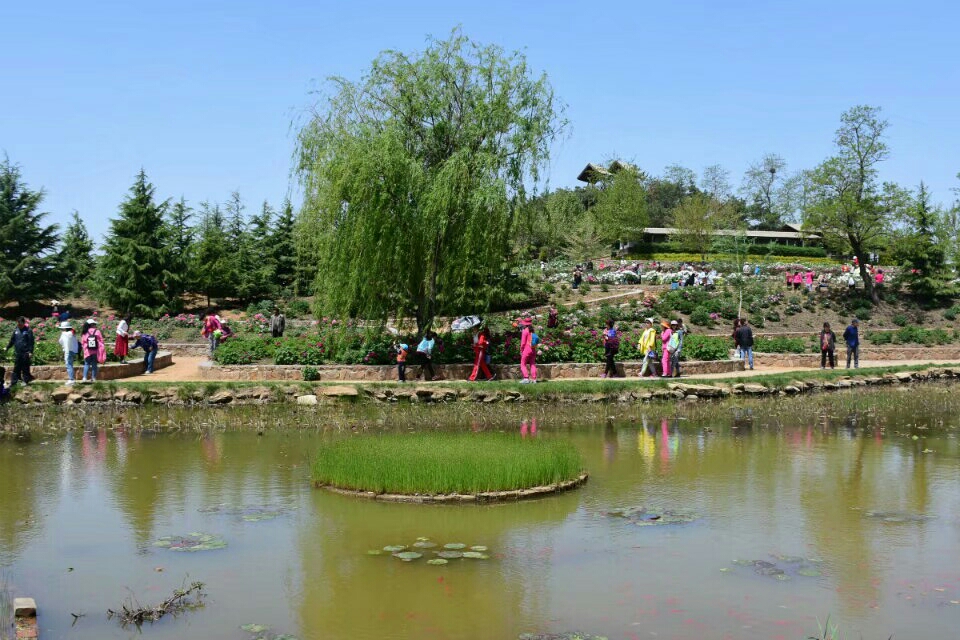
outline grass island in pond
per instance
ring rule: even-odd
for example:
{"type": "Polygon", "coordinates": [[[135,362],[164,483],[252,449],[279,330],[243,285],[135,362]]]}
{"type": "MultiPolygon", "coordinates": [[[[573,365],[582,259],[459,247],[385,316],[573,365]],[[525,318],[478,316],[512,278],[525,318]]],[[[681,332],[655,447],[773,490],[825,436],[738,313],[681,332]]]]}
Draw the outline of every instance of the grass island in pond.
{"type": "Polygon", "coordinates": [[[320,448],[313,469],[313,478],[317,485],[378,494],[421,495],[478,494],[489,492],[522,490],[566,483],[582,477],[583,469],[581,457],[575,446],[566,439],[529,438],[497,433],[422,433],[418,434],[357,436],[325,442],[320,448]]]}

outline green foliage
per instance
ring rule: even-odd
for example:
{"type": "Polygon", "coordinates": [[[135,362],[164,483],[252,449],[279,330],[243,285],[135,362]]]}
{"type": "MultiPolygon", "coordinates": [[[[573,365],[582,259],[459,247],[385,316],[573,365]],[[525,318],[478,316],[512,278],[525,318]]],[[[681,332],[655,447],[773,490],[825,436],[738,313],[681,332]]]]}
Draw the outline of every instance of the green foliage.
{"type": "Polygon", "coordinates": [[[306,364],[313,365],[319,365],[324,362],[325,350],[324,345],[317,340],[301,339],[288,339],[279,342],[274,352],[274,363],[280,365],[306,364]]]}
{"type": "Polygon", "coordinates": [[[172,307],[168,290],[169,284],[178,282],[180,276],[170,271],[171,257],[165,245],[166,229],[164,215],[168,205],[166,201],[157,204],[154,199],[155,189],[141,169],[128,196],[121,205],[118,218],[111,220],[111,227],[104,246],[104,254],[97,270],[96,289],[98,298],[123,314],[131,312],[141,316],[157,316],[172,307]]]}
{"type": "Polygon", "coordinates": [[[398,435],[354,436],[326,441],[317,453],[313,469],[313,480],[318,484],[358,490],[410,494],[474,493],[488,491],[521,489],[547,485],[576,478],[582,470],[582,460],[577,450],[568,440],[559,438],[540,438],[522,439],[518,435],[494,433],[419,433],[398,435]]]}
{"type": "Polygon", "coordinates": [[[729,358],[729,351],[732,347],[732,341],[726,338],[718,337],[703,336],[696,334],[687,334],[684,339],[684,344],[682,354],[686,360],[702,360],[707,361],[724,360],[729,358]]]}
{"type": "Polygon", "coordinates": [[[677,240],[681,247],[701,256],[701,260],[705,260],[714,242],[714,234],[717,230],[730,228],[733,224],[734,220],[733,212],[728,204],[702,194],[697,194],[682,201],[672,212],[673,220],[673,225],[677,230],[677,240]]]}
{"type": "Polygon", "coordinates": [[[892,323],[900,327],[905,327],[909,322],[907,316],[901,313],[896,313],[892,318],[892,323]]]}
{"type": "Polygon", "coordinates": [[[286,315],[291,318],[297,318],[308,317],[310,314],[310,305],[306,300],[298,299],[290,300],[286,305],[286,315]]]}
{"type": "Polygon", "coordinates": [[[865,306],[861,306],[856,308],[853,315],[861,321],[866,320],[870,320],[872,316],[872,308],[865,306]]]}
{"type": "Polygon", "coordinates": [[[910,198],[910,203],[904,207],[900,217],[905,231],[896,238],[893,244],[893,254],[896,260],[904,266],[902,278],[912,293],[927,304],[946,293],[948,276],[947,265],[948,239],[938,236],[938,229],[942,229],[943,212],[931,204],[929,192],[925,184],[921,182],[916,194],[910,198]]]}
{"type": "Polygon", "coordinates": [[[341,77],[332,79],[335,91],[298,133],[298,171],[305,193],[300,230],[312,236],[301,246],[318,268],[314,283],[317,313],[382,320],[393,314],[415,318],[421,331],[430,326],[436,314],[487,310],[491,301],[486,285],[501,275],[511,252],[511,239],[530,183],[536,183],[547,160],[550,143],[562,128],[552,90],[544,76],[534,77],[521,53],[506,55],[496,46],[480,46],[456,31],[448,41],[433,41],[419,54],[381,53],[359,83],[341,77]]]}
{"type": "MultiPolygon", "coordinates": [[[[772,243],[754,243],[747,243],[743,249],[748,256],[761,256],[775,259],[781,257],[790,257],[825,258],[827,254],[823,247],[811,246],[795,246],[772,243]]],[[[668,242],[635,244],[631,246],[630,257],[646,259],[667,254],[681,254],[685,252],[680,242],[668,242]]],[[[724,255],[719,246],[713,246],[714,255],[724,255]]]]}
{"type": "Polygon", "coordinates": [[[306,366],[303,370],[303,379],[306,381],[315,381],[320,379],[320,373],[315,367],[311,366],[306,366]]]}
{"type": "Polygon", "coordinates": [[[61,267],[65,278],[67,290],[74,294],[80,294],[89,289],[95,269],[95,262],[93,254],[94,244],[85,226],[78,213],[74,211],[69,224],[64,234],[61,255],[61,267]]]}
{"type": "Polygon", "coordinates": [[[690,322],[699,326],[706,327],[712,327],[715,323],[711,318],[709,312],[702,308],[697,308],[689,315],[690,322]]]}
{"type": "Polygon", "coordinates": [[[195,291],[193,255],[195,248],[194,242],[196,233],[194,228],[189,225],[193,216],[192,211],[183,197],[169,209],[166,235],[170,253],[170,265],[171,270],[181,275],[179,279],[168,286],[168,292],[171,299],[178,299],[186,291],[195,291]]]}
{"type": "Polygon", "coordinates": [[[943,314],[945,319],[951,321],[951,322],[957,319],[958,315],[960,315],[960,306],[955,305],[945,310],[943,314]]]}
{"type": "Polygon", "coordinates": [[[803,338],[787,337],[761,337],[755,337],[754,346],[754,351],[762,353],[805,353],[808,349],[807,341],[803,338]]]}
{"type": "Polygon", "coordinates": [[[223,365],[242,365],[251,364],[265,360],[273,355],[275,348],[273,342],[269,339],[257,337],[258,338],[231,338],[220,345],[214,354],[215,361],[223,365]]]}
{"type": "Polygon", "coordinates": [[[44,191],[31,191],[22,180],[19,166],[12,164],[7,157],[0,164],[0,304],[15,302],[22,304],[43,298],[55,296],[64,291],[64,276],[59,271],[60,259],[56,251],[59,238],[57,225],[44,226],[43,221],[47,214],[38,210],[44,196],[44,191]]]}
{"type": "Polygon", "coordinates": [[[642,235],[642,230],[647,227],[648,220],[645,203],[645,192],[642,182],[642,175],[635,167],[617,162],[611,166],[611,175],[600,182],[596,192],[596,199],[591,211],[592,216],[596,223],[599,237],[608,245],[618,241],[627,241],[642,235]]]}
{"type": "Polygon", "coordinates": [[[201,207],[201,222],[199,226],[198,239],[194,256],[193,280],[199,292],[203,294],[209,299],[216,297],[224,297],[232,293],[231,272],[231,250],[225,227],[225,220],[219,205],[202,202],[201,207]]]}

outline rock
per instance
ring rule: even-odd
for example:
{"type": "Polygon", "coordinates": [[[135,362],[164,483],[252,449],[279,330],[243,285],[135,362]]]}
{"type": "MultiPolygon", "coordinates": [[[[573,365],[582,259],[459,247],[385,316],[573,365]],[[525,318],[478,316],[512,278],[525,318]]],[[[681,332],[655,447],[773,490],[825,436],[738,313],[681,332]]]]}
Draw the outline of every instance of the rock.
{"type": "Polygon", "coordinates": [[[700,399],[697,395],[693,394],[689,394],[691,395],[687,395],[683,398],[685,402],[696,402],[700,399]]]}
{"type": "Polygon", "coordinates": [[[792,385],[788,385],[783,388],[783,391],[788,395],[795,395],[800,393],[801,389],[796,386],[792,385]]]}
{"type": "Polygon", "coordinates": [[[124,403],[141,404],[143,400],[143,394],[137,391],[131,389],[121,388],[114,393],[113,399],[118,402],[124,403]]]}
{"type": "Polygon", "coordinates": [[[14,617],[19,618],[36,617],[37,611],[36,601],[32,598],[15,598],[13,603],[14,607],[14,617]]]}
{"type": "Polygon", "coordinates": [[[233,402],[234,398],[233,392],[229,390],[221,390],[216,392],[207,398],[206,402],[210,404],[227,404],[233,402]]]}
{"type": "Polygon", "coordinates": [[[687,394],[694,394],[701,398],[707,398],[720,397],[724,395],[724,389],[710,385],[681,385],[683,391],[687,394]]]}
{"type": "Polygon", "coordinates": [[[764,395],[769,393],[770,391],[768,388],[762,385],[754,383],[747,383],[749,384],[744,384],[742,389],[743,393],[753,395],[764,395]]]}
{"type": "Polygon", "coordinates": [[[910,382],[914,376],[913,372],[906,371],[904,372],[898,372],[894,374],[897,381],[902,382],[910,382]]]}
{"type": "Polygon", "coordinates": [[[70,393],[65,401],[72,404],[76,404],[82,401],[82,395],[75,393],[70,393]]]}
{"type": "Polygon", "coordinates": [[[852,382],[849,380],[840,380],[836,382],[836,387],[839,388],[848,388],[852,387],[852,382]]]}
{"type": "Polygon", "coordinates": [[[58,388],[51,393],[51,398],[56,402],[61,403],[66,401],[68,397],[72,394],[72,388],[68,386],[58,388]]]}
{"type": "Polygon", "coordinates": [[[322,387],[318,390],[320,394],[326,397],[347,398],[355,398],[359,396],[359,392],[356,387],[345,385],[337,385],[333,386],[322,387]]]}
{"type": "Polygon", "coordinates": [[[272,397],[272,392],[270,388],[262,386],[256,387],[244,387],[234,391],[235,399],[238,400],[243,400],[266,401],[272,397]]]}
{"type": "Polygon", "coordinates": [[[318,399],[316,395],[304,395],[296,397],[296,401],[298,405],[306,405],[306,406],[318,404],[318,399]]]}

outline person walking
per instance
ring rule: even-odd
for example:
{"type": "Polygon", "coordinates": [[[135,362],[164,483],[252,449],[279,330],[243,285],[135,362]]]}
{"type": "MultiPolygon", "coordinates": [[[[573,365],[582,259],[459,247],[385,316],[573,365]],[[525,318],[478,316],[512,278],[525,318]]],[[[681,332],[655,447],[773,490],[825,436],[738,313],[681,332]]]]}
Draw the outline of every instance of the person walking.
{"type": "Polygon", "coordinates": [[[612,378],[617,376],[615,357],[619,350],[620,344],[620,337],[612,319],[606,320],[606,328],[603,332],[603,342],[605,357],[605,370],[601,377],[606,378],[612,378]]]}
{"type": "Polygon", "coordinates": [[[6,348],[8,351],[12,346],[14,350],[14,367],[11,380],[11,388],[19,383],[26,385],[32,381],[33,377],[30,370],[35,343],[35,338],[32,330],[29,326],[25,317],[20,316],[6,348]]]}
{"type": "Polygon", "coordinates": [[[750,370],[754,370],[754,363],[753,350],[754,340],[752,330],[747,319],[742,317],[741,325],[736,332],[737,337],[736,339],[745,360],[747,360],[750,370]]]}
{"type": "Polygon", "coordinates": [[[431,381],[436,379],[436,376],[432,361],[432,352],[435,347],[435,335],[433,331],[427,330],[417,348],[417,360],[421,367],[421,373],[425,381],[431,381]]]}
{"type": "Polygon", "coordinates": [[[481,371],[488,381],[493,380],[495,376],[489,368],[487,361],[487,357],[490,345],[490,333],[488,327],[484,326],[476,333],[474,345],[475,359],[473,370],[469,378],[470,381],[476,381],[478,375],[481,371]]]}
{"type": "Polygon", "coordinates": [[[661,369],[661,377],[670,377],[671,373],[671,361],[668,349],[669,342],[672,336],[671,323],[662,320],[661,324],[662,330],[660,336],[662,352],[661,369]]]}
{"type": "Polygon", "coordinates": [[[132,348],[142,348],[145,353],[144,358],[145,374],[150,375],[154,373],[154,362],[159,349],[159,345],[157,340],[154,336],[137,331],[134,334],[135,342],[132,348]]]}
{"type": "Polygon", "coordinates": [[[83,375],[82,382],[90,381],[95,382],[98,374],[98,365],[106,362],[106,351],[101,332],[97,329],[97,320],[92,319],[87,321],[86,326],[86,331],[81,337],[80,341],[84,359],[83,375]]]}
{"type": "Polygon", "coordinates": [[[128,314],[127,316],[121,319],[116,329],[116,336],[114,348],[114,354],[118,359],[121,364],[125,363],[129,348],[129,329],[132,316],[128,314]]]}
{"type": "Polygon", "coordinates": [[[792,284],[793,282],[793,288],[796,292],[801,288],[802,282],[802,276],[800,271],[795,271],[793,277],[792,284]]]}
{"type": "Polygon", "coordinates": [[[675,326],[672,326],[672,332],[671,341],[674,345],[674,349],[671,352],[671,365],[673,378],[680,377],[680,358],[683,346],[684,337],[686,332],[682,319],[678,319],[675,326]]]}
{"type": "Polygon", "coordinates": [[[537,383],[536,354],[536,345],[539,340],[532,328],[532,320],[528,317],[524,317],[518,322],[521,329],[521,353],[520,366],[522,377],[521,383],[537,383]]]}
{"type": "Polygon", "coordinates": [[[402,383],[406,382],[406,363],[409,352],[409,345],[405,343],[397,343],[393,346],[396,352],[396,361],[397,365],[398,381],[402,383]]]}
{"type": "Polygon", "coordinates": [[[855,370],[859,368],[859,322],[857,318],[853,318],[848,326],[844,331],[843,335],[846,345],[846,368],[849,370],[852,356],[855,370]]]}
{"type": "Polygon", "coordinates": [[[66,384],[72,386],[75,382],[75,371],[74,364],[80,349],[79,343],[69,322],[61,322],[58,326],[61,330],[61,334],[59,338],[59,343],[63,351],[67,374],[68,378],[66,384]]]}
{"type": "Polygon", "coordinates": [[[836,337],[828,322],[825,322],[819,336],[821,351],[821,369],[825,369],[828,361],[831,369],[835,369],[835,349],[836,337]]]}
{"type": "Polygon", "coordinates": [[[271,334],[273,338],[282,338],[285,330],[285,316],[280,311],[278,307],[274,307],[270,322],[271,334]]]}
{"type": "Polygon", "coordinates": [[[804,283],[808,292],[812,292],[815,275],[814,271],[808,268],[804,274],[804,283]]]}
{"type": "Polygon", "coordinates": [[[645,322],[645,328],[641,336],[638,347],[644,358],[638,377],[644,377],[649,369],[651,376],[656,376],[656,366],[657,354],[655,349],[656,343],[656,332],[653,318],[647,318],[645,322]]]}
{"type": "Polygon", "coordinates": [[[208,310],[206,315],[201,333],[203,337],[209,341],[210,347],[210,358],[212,359],[216,350],[219,345],[220,339],[222,335],[222,325],[217,315],[212,310],[208,310]]]}
{"type": "Polygon", "coordinates": [[[743,355],[740,347],[738,338],[737,331],[741,325],[741,321],[740,318],[735,318],[733,322],[732,338],[734,343],[734,353],[735,359],[742,359],[743,355]]]}

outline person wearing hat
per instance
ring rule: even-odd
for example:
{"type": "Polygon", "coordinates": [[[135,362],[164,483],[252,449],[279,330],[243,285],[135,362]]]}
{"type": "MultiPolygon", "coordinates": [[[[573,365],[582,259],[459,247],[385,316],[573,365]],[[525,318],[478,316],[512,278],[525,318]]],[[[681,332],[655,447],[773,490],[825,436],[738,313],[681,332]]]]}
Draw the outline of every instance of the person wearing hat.
{"type": "Polygon", "coordinates": [[[670,377],[671,371],[671,359],[668,347],[672,334],[671,323],[665,320],[661,322],[662,331],[660,335],[662,351],[661,370],[661,377],[670,377]]]}
{"type": "Polygon", "coordinates": [[[99,364],[105,363],[106,359],[106,351],[101,332],[97,329],[97,321],[94,319],[87,320],[85,332],[81,336],[80,341],[84,359],[83,375],[82,382],[90,381],[95,382],[97,377],[99,364]]]}
{"type": "Polygon", "coordinates": [[[653,318],[647,318],[645,321],[645,328],[641,336],[638,347],[639,351],[643,354],[644,359],[639,373],[639,377],[644,377],[649,369],[651,376],[656,376],[656,364],[657,354],[655,350],[656,342],[656,332],[653,318]]]}
{"type": "Polygon", "coordinates": [[[671,363],[672,377],[680,377],[680,357],[683,346],[683,342],[686,331],[681,318],[675,321],[671,321],[671,329],[672,333],[670,343],[671,363]]]}
{"type": "Polygon", "coordinates": [[[145,353],[144,359],[145,369],[145,375],[153,374],[154,370],[154,363],[159,347],[158,342],[155,337],[148,334],[144,334],[138,330],[134,332],[134,337],[136,341],[131,349],[142,348],[145,353]]]}
{"type": "Polygon", "coordinates": [[[116,328],[116,336],[114,348],[114,354],[118,359],[121,364],[125,363],[129,350],[129,335],[130,323],[132,320],[132,316],[128,314],[127,316],[121,319],[116,328]]]}
{"type": "Polygon", "coordinates": [[[522,377],[521,383],[536,383],[537,379],[535,337],[532,327],[532,321],[530,317],[524,317],[518,322],[521,329],[521,353],[520,366],[522,377]]]}
{"type": "Polygon", "coordinates": [[[8,350],[13,346],[15,359],[11,382],[11,388],[19,382],[25,385],[30,383],[33,379],[30,369],[35,343],[34,334],[25,317],[21,316],[17,319],[17,323],[6,348],[8,350]]]}
{"type": "Polygon", "coordinates": [[[844,330],[843,337],[846,343],[846,368],[849,370],[852,356],[855,368],[859,368],[859,322],[857,318],[853,318],[848,327],[844,330]]]}
{"type": "Polygon", "coordinates": [[[68,322],[61,322],[58,326],[61,330],[61,334],[59,338],[59,343],[64,353],[64,359],[68,376],[67,385],[73,385],[75,382],[75,371],[74,364],[80,349],[79,343],[73,330],[72,325],[68,322]]]}

